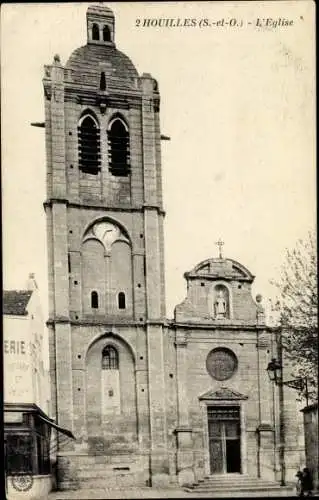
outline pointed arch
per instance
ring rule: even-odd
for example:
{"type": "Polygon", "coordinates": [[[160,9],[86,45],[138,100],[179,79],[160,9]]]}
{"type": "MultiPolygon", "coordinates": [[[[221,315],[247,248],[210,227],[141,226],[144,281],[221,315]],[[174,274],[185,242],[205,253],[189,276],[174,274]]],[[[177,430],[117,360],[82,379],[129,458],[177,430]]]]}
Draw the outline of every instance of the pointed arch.
{"type": "Polygon", "coordinates": [[[128,229],[120,222],[116,219],[112,218],[108,216],[109,217],[100,217],[89,223],[84,230],[82,238],[82,242],[86,241],[89,239],[95,239],[103,243],[103,238],[101,233],[104,233],[99,230],[99,226],[103,226],[103,223],[108,224],[111,226],[117,227],[119,231],[118,232],[117,240],[126,241],[132,249],[132,240],[130,236],[128,229]]]}
{"type": "Polygon", "coordinates": [[[114,443],[119,443],[137,441],[138,432],[137,417],[137,406],[135,360],[134,351],[130,343],[112,328],[112,330],[102,332],[87,341],[84,358],[86,375],[85,377],[86,393],[85,407],[88,437],[99,436],[103,439],[109,439],[114,443]],[[107,436],[105,437],[103,426],[107,431],[107,436]]]}
{"type": "Polygon", "coordinates": [[[98,118],[93,110],[89,108],[86,108],[80,115],[78,122],[78,126],[81,126],[82,122],[86,119],[85,118],[89,116],[93,121],[97,129],[100,129],[100,126],[98,118]]]}
{"type": "Polygon", "coordinates": [[[104,345],[109,345],[114,346],[118,351],[118,347],[122,344],[129,353],[135,367],[136,359],[137,355],[133,346],[129,341],[120,334],[117,330],[112,328],[113,329],[105,332],[96,334],[87,344],[85,350],[85,361],[87,364],[87,358],[90,351],[94,346],[98,346],[102,341],[104,345]]]}
{"type": "Polygon", "coordinates": [[[109,132],[113,124],[116,120],[120,120],[123,124],[127,132],[129,132],[129,126],[127,121],[123,114],[119,112],[117,112],[113,114],[109,120],[107,128],[108,133],[109,132]]]}

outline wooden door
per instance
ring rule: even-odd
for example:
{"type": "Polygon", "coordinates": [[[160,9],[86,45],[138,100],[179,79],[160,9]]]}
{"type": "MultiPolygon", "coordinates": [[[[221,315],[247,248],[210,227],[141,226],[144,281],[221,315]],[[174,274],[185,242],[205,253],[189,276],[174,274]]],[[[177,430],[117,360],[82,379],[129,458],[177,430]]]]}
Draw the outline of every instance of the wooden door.
{"type": "Polygon", "coordinates": [[[241,472],[240,437],[240,421],[239,408],[227,407],[212,407],[208,409],[208,424],[209,442],[210,464],[210,469],[212,474],[221,474],[241,472]]]}

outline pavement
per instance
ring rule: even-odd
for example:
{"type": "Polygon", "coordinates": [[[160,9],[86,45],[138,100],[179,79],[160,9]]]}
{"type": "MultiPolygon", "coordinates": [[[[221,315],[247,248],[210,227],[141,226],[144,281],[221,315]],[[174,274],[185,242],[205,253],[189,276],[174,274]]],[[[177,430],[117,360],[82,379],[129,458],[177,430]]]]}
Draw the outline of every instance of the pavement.
{"type": "Polygon", "coordinates": [[[286,491],[279,492],[266,491],[259,491],[231,493],[231,497],[229,492],[217,493],[215,494],[211,492],[187,492],[183,489],[177,488],[158,489],[157,488],[143,488],[104,489],[84,490],[51,492],[47,498],[42,500],[73,500],[122,499],[159,498],[246,498],[267,498],[290,497],[296,496],[286,491]]]}

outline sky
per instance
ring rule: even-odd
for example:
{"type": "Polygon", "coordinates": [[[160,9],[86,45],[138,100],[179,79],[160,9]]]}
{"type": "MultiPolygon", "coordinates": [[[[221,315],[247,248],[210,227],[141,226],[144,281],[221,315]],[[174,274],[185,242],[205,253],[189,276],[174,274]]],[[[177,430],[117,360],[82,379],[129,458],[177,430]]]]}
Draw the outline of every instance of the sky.
{"type": "MultiPolygon", "coordinates": [[[[261,294],[265,304],[273,292],[268,280],[278,277],[286,248],[292,248],[298,238],[304,238],[316,225],[315,129],[315,4],[307,1],[279,2],[193,2],[105,3],[113,10],[116,19],[115,38],[117,47],[131,58],[140,74],[147,72],[157,79],[161,96],[161,132],[172,139],[162,143],[163,187],[165,211],[165,253],[167,316],[172,317],[175,305],[184,299],[187,285],[182,275],[204,259],[218,256],[217,240],[222,237],[224,256],[242,262],[256,277],[252,295],[261,294]],[[169,26],[159,26],[159,19],[172,19],[169,26]],[[236,26],[226,25],[231,19],[236,20],[236,26]]],[[[86,10],[90,4],[84,3],[4,4],[1,9],[1,74],[3,283],[4,289],[24,289],[29,272],[34,272],[41,294],[44,313],[47,313],[47,269],[45,216],[43,206],[46,197],[44,129],[31,127],[30,122],[44,121],[43,66],[52,63],[55,54],[59,54],[63,65],[75,48],[86,44],[86,10]]]]}

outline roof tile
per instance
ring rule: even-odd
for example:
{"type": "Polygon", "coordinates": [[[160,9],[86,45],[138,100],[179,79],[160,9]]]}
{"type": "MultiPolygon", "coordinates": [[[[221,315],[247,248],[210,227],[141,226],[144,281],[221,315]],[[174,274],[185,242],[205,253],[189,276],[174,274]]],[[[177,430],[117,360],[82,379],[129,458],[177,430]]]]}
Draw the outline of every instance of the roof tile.
{"type": "Polygon", "coordinates": [[[23,290],[12,290],[8,291],[3,291],[3,314],[10,315],[27,315],[26,308],[33,291],[23,290]]]}

